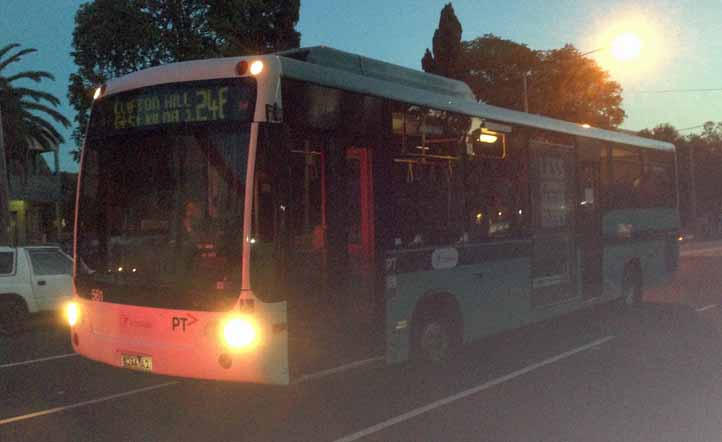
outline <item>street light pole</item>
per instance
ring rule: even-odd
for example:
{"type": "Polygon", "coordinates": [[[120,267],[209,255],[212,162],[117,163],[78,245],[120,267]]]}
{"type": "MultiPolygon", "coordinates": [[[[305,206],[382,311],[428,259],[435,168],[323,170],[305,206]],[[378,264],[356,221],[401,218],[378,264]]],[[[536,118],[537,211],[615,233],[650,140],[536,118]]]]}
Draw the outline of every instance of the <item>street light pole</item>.
{"type": "Polygon", "coordinates": [[[582,57],[610,48],[608,46],[604,46],[604,47],[597,48],[593,50],[586,52],[580,54],[581,58],[582,57]]]}

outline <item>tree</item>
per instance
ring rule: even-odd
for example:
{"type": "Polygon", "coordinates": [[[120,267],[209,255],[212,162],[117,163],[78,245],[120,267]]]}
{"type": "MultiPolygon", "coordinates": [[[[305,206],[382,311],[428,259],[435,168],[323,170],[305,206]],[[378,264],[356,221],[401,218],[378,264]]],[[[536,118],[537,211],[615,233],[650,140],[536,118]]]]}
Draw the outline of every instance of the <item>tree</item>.
{"type": "Polygon", "coordinates": [[[462,63],[465,69],[465,79],[478,99],[492,105],[513,109],[524,110],[522,86],[524,78],[539,62],[537,53],[530,49],[525,45],[503,39],[492,34],[487,34],[473,40],[463,43],[463,59],[462,63]]]}
{"type": "Polygon", "coordinates": [[[210,0],[209,4],[208,17],[209,25],[220,37],[221,53],[225,56],[255,54],[260,54],[296,48],[300,46],[300,33],[294,29],[299,19],[300,0],[210,0]]]}
{"type": "Polygon", "coordinates": [[[102,84],[110,78],[117,77],[142,68],[159,64],[162,60],[161,50],[156,43],[160,40],[160,31],[145,9],[145,2],[141,0],[96,0],[80,6],[75,17],[75,28],[73,34],[73,50],[71,54],[78,68],[76,72],[70,75],[69,100],[76,111],[75,122],[77,123],[72,136],[79,147],[81,145],[88,120],[88,112],[92,103],[93,89],[102,84]]]}
{"type": "Polygon", "coordinates": [[[28,48],[11,53],[21,46],[17,44],[10,44],[0,49],[0,104],[3,114],[3,124],[7,158],[23,158],[28,148],[33,145],[38,145],[47,150],[53,149],[65,141],[51,121],[66,127],[71,123],[66,118],[54,108],[60,104],[60,100],[50,93],[18,85],[29,80],[39,84],[43,80],[54,80],[53,75],[46,71],[23,71],[10,75],[5,73],[8,68],[21,60],[23,56],[36,52],[36,49],[28,48]]]}
{"type": "Polygon", "coordinates": [[[532,50],[525,45],[490,34],[465,42],[461,41],[462,28],[450,2],[442,9],[438,27],[433,36],[433,53],[427,48],[422,59],[423,71],[466,81],[478,100],[494,105],[519,110],[525,110],[525,85],[529,87],[526,96],[531,112],[568,121],[584,123],[603,128],[614,128],[622,123],[626,115],[622,107],[621,86],[610,79],[609,74],[598,66],[594,60],[587,58],[571,45],[567,45],[560,49],[541,51],[532,50]]]}
{"type": "Polygon", "coordinates": [[[619,83],[611,80],[608,73],[599,67],[595,61],[583,56],[573,45],[566,45],[561,49],[539,52],[539,62],[532,70],[529,80],[529,99],[531,112],[578,123],[586,123],[596,127],[607,128],[615,128],[623,122],[626,114],[621,107],[622,99],[622,89],[619,83]]]}
{"type": "Polygon", "coordinates": [[[594,60],[585,57],[570,44],[560,49],[544,51],[535,51],[522,44],[488,34],[464,43],[463,64],[465,71],[465,79],[479,100],[489,104],[519,110],[524,110],[523,84],[526,76],[528,87],[528,99],[530,112],[568,121],[589,124],[596,127],[613,128],[622,123],[626,115],[622,107],[621,86],[609,78],[609,74],[598,66],[594,60]]]}
{"type": "Polygon", "coordinates": [[[18,85],[29,80],[38,83],[45,79],[55,80],[52,75],[45,71],[23,71],[10,75],[5,74],[7,68],[20,61],[23,56],[36,52],[36,49],[28,48],[14,51],[19,48],[20,44],[10,44],[0,48],[0,244],[9,243],[9,219],[8,164],[23,162],[30,146],[39,145],[48,150],[56,148],[64,141],[62,136],[48,119],[67,127],[70,122],[54,108],[60,103],[57,98],[49,93],[18,85]]]}
{"type": "Polygon", "coordinates": [[[702,132],[699,134],[692,134],[687,137],[687,141],[693,144],[704,147],[704,148],[722,153],[722,122],[706,121],[702,127],[702,132]]]}
{"type": "Polygon", "coordinates": [[[82,5],[76,14],[72,56],[79,70],[70,76],[69,99],[76,111],[76,127],[73,137],[78,145],[82,145],[93,89],[110,79],[141,69],[165,63],[230,55],[261,53],[297,47],[301,36],[294,28],[299,16],[300,0],[94,0],[82,5]]]}
{"type": "Polygon", "coordinates": [[[662,123],[651,129],[642,129],[638,134],[643,137],[669,142],[673,144],[678,145],[684,141],[678,130],[672,125],[668,123],[662,123]]]}
{"type": "Polygon", "coordinates": [[[424,71],[451,78],[460,79],[464,78],[464,70],[461,62],[463,49],[461,40],[462,28],[451,3],[447,3],[443,8],[440,14],[439,24],[434,33],[432,44],[433,53],[427,48],[422,59],[422,67],[424,71]]]}

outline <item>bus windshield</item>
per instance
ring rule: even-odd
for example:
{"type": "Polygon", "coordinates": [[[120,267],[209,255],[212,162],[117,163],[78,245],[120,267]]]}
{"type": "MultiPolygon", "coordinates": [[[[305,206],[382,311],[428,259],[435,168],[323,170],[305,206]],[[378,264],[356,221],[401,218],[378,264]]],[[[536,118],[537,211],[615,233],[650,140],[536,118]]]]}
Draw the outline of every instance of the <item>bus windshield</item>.
{"type": "Polygon", "coordinates": [[[231,306],[240,292],[244,190],[250,132],[250,112],[246,121],[223,121],[189,122],[128,127],[118,130],[101,126],[108,121],[114,123],[118,118],[93,118],[85,149],[80,192],[77,253],[83,265],[77,267],[76,284],[79,295],[100,301],[135,305],[203,310],[222,310],[231,306]]]}

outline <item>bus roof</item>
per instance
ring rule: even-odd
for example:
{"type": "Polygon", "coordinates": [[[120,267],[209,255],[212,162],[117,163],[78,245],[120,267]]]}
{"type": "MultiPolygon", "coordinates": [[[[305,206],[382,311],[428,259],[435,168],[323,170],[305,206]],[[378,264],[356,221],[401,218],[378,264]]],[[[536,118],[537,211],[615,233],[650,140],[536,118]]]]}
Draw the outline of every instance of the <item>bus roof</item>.
{"type": "MultiPolygon", "coordinates": [[[[282,76],[335,88],[392,99],[401,102],[434,108],[509,124],[529,127],[611,142],[661,150],[674,150],[673,144],[618,131],[588,128],[578,124],[477,102],[469,86],[462,82],[326,47],[301,48],[252,58],[275,58],[280,63],[282,76]]],[[[132,73],[107,82],[107,95],[141,87],[199,79],[226,78],[236,75],[235,67],[239,61],[251,57],[232,57],[189,61],[158,66],[132,73]]]]}
{"type": "Polygon", "coordinates": [[[472,90],[465,82],[433,74],[423,72],[359,55],[349,53],[323,46],[295,49],[274,54],[279,56],[296,59],[306,62],[360,75],[424,90],[431,91],[460,99],[474,101],[475,97],[472,90]]]}
{"type": "Polygon", "coordinates": [[[587,127],[578,124],[477,102],[470,88],[463,82],[434,75],[322,46],[318,46],[275,53],[281,60],[283,76],[318,84],[435,108],[505,123],[514,124],[611,142],[662,150],[674,150],[674,144],[616,131],[587,127]]]}

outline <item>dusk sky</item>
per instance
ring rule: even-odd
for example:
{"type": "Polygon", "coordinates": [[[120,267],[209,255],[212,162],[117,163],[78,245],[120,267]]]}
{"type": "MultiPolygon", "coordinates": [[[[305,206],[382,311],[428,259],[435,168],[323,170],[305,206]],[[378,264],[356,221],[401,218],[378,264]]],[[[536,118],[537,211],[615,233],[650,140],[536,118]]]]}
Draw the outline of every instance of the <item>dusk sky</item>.
{"type": "MultiPolygon", "coordinates": [[[[596,59],[624,89],[623,107],[628,115],[621,128],[636,130],[667,122],[680,129],[698,126],[707,121],[722,121],[722,38],[721,5],[719,0],[513,0],[498,2],[486,0],[457,0],[452,2],[463,28],[462,39],[467,40],[489,33],[528,45],[531,49],[553,49],[571,43],[584,53],[609,46],[613,35],[627,31],[636,32],[643,41],[642,55],[638,60],[624,64],[614,62],[608,51],[600,50],[588,56],[596,59]],[[659,92],[659,90],[718,89],[714,91],[659,92]]],[[[302,46],[325,45],[418,69],[425,48],[429,47],[445,0],[337,0],[331,1],[301,0],[300,21],[297,28],[302,34],[302,46]]],[[[38,49],[38,53],[27,56],[16,67],[23,70],[47,70],[56,76],[56,82],[44,82],[41,87],[63,100],[61,111],[72,121],[74,112],[67,102],[67,79],[75,69],[70,53],[75,11],[84,0],[0,0],[0,46],[15,42],[38,49]]],[[[61,170],[76,171],[77,167],[68,154],[73,147],[69,129],[63,132],[67,141],[61,148],[61,170]]],[[[700,131],[694,128],[681,133],[700,131]]]]}

